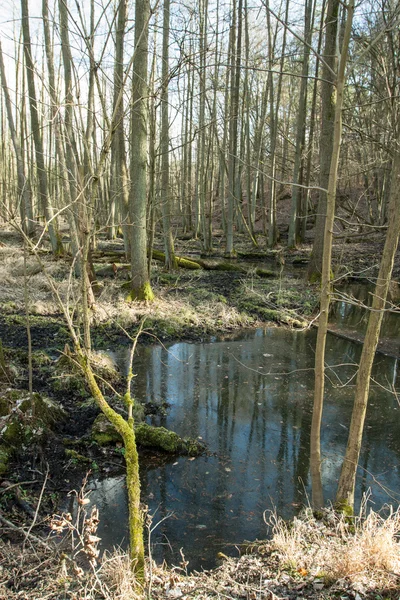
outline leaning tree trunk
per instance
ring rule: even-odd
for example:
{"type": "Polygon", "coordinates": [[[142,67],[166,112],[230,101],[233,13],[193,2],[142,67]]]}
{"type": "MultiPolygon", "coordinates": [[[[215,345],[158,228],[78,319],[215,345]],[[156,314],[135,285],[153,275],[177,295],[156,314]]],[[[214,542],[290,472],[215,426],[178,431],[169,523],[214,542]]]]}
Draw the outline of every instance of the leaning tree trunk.
{"type": "Polygon", "coordinates": [[[310,456],[312,487],[312,503],[314,508],[319,508],[323,506],[323,493],[321,471],[321,457],[320,438],[323,404],[324,400],[325,356],[325,350],[327,331],[331,290],[331,284],[330,280],[333,231],[335,208],[337,179],[342,129],[342,110],[345,79],[345,72],[354,8],[354,0],[350,0],[348,6],[348,12],[337,79],[337,90],[334,134],[332,146],[332,156],[326,204],[327,208],[324,236],[324,246],[321,279],[321,289],[320,312],[315,359],[315,389],[310,444],[310,456]]]}
{"type": "Polygon", "coordinates": [[[400,151],[397,147],[393,163],[388,220],[388,228],[377,281],[357,375],[354,403],[346,452],[343,463],[337,491],[336,501],[339,506],[354,506],[354,498],[356,475],[360,452],[369,392],[372,367],[377,346],[394,263],[394,259],[399,242],[400,230],[400,151]]]}

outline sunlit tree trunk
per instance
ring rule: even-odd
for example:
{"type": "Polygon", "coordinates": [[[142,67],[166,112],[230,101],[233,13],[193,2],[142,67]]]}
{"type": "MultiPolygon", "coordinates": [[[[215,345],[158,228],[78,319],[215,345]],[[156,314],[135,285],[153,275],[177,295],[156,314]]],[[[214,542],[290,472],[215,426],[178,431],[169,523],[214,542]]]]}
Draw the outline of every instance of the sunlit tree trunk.
{"type": "Polygon", "coordinates": [[[295,247],[298,241],[300,229],[299,220],[302,217],[300,201],[301,197],[301,191],[297,184],[301,184],[301,171],[304,149],[307,111],[307,92],[310,48],[312,29],[311,31],[312,0],[306,0],[305,7],[304,44],[299,103],[298,108],[295,159],[293,177],[292,200],[290,220],[288,242],[288,247],[295,247]]]}
{"type": "Polygon", "coordinates": [[[356,477],[368,400],[373,362],[378,343],[385,306],[391,280],[395,255],[399,244],[400,228],[400,150],[398,139],[392,168],[390,197],[388,215],[388,227],[378,276],[373,297],[369,318],[357,375],[353,410],[352,415],[346,452],[343,463],[337,491],[336,500],[338,506],[347,506],[354,507],[354,498],[356,477]]]}
{"type": "Polygon", "coordinates": [[[312,503],[314,508],[321,508],[324,504],[321,471],[321,448],[320,439],[325,383],[325,350],[331,290],[331,264],[333,229],[335,210],[337,178],[342,130],[342,111],[345,80],[345,71],[354,10],[354,0],[350,0],[348,4],[346,25],[337,77],[334,134],[332,142],[332,156],[327,195],[327,210],[324,235],[324,246],[321,279],[320,314],[318,325],[318,329],[315,359],[315,385],[310,444],[310,458],[312,485],[312,503]]]}
{"type": "Polygon", "coordinates": [[[236,16],[236,0],[234,0],[234,5],[232,21],[233,38],[232,49],[230,107],[229,138],[228,181],[228,202],[227,219],[226,248],[225,252],[227,257],[235,257],[233,232],[234,220],[234,212],[235,206],[238,200],[236,195],[237,189],[237,173],[238,159],[237,155],[238,145],[238,126],[239,106],[240,76],[241,56],[243,0],[238,0],[237,17],[236,16]],[[237,38],[235,43],[236,21],[237,23],[237,38]]]}
{"type": "Polygon", "coordinates": [[[148,127],[147,110],[148,30],[150,14],[150,0],[137,0],[135,7],[135,52],[133,64],[131,105],[131,123],[130,140],[131,158],[130,173],[131,183],[129,201],[130,207],[131,241],[131,268],[132,282],[131,292],[128,299],[151,301],[154,296],[151,288],[147,262],[147,239],[146,222],[147,200],[147,139],[148,127]]]}
{"type": "Polygon", "coordinates": [[[278,240],[278,232],[276,219],[277,181],[276,183],[277,163],[277,159],[276,152],[278,136],[278,120],[281,107],[281,94],[286,47],[287,35],[287,28],[290,0],[286,1],[285,17],[283,35],[279,75],[277,85],[276,95],[275,93],[274,78],[272,73],[274,57],[274,50],[277,34],[277,30],[273,34],[269,4],[269,0],[266,1],[267,17],[268,51],[269,55],[269,102],[270,124],[270,168],[269,191],[268,214],[268,246],[271,248],[275,246],[278,240]]]}
{"type": "Polygon", "coordinates": [[[32,54],[29,21],[28,4],[27,0],[21,0],[22,25],[26,71],[27,82],[28,86],[30,111],[31,125],[31,130],[35,148],[36,168],[39,192],[40,207],[44,212],[46,219],[52,250],[55,255],[62,254],[63,250],[61,240],[58,231],[57,222],[54,215],[48,192],[47,177],[47,171],[45,165],[42,134],[39,119],[34,77],[34,64],[32,54]]]}
{"type": "MultiPolygon", "coordinates": [[[[320,62],[320,55],[323,37],[323,29],[326,0],[323,0],[321,10],[321,16],[318,41],[317,50],[317,56],[315,60],[315,80],[313,86],[313,93],[310,114],[310,125],[308,138],[307,151],[306,171],[304,179],[304,185],[307,188],[310,185],[312,163],[313,156],[314,140],[314,134],[316,122],[317,95],[318,87],[318,81],[320,62]]],[[[302,235],[302,239],[305,240],[306,229],[307,223],[308,207],[310,200],[310,191],[306,188],[303,193],[303,202],[304,208],[303,213],[304,217],[301,224],[302,235]]],[[[314,11],[315,13],[316,4],[314,6],[314,11]]]]}
{"type": "MultiPolygon", "coordinates": [[[[124,80],[124,48],[125,32],[127,17],[127,0],[120,0],[118,7],[118,13],[116,25],[115,44],[114,91],[113,104],[116,123],[116,130],[112,141],[111,154],[113,180],[112,181],[112,203],[115,204],[114,213],[120,215],[126,256],[130,257],[130,233],[128,225],[129,215],[129,191],[125,143],[124,128],[124,105],[123,98],[119,98],[123,90],[124,80]]],[[[115,221],[110,222],[110,236],[112,239],[115,235],[115,221]]]]}
{"type": "Polygon", "coordinates": [[[171,207],[169,165],[169,101],[168,97],[169,79],[169,41],[170,19],[170,0],[164,0],[163,11],[163,39],[162,62],[162,84],[161,107],[161,142],[160,146],[161,152],[161,206],[163,225],[165,256],[165,266],[167,270],[172,270],[177,268],[171,224],[171,207]]]}
{"type": "MultiPolygon", "coordinates": [[[[322,112],[320,142],[320,173],[319,184],[321,188],[328,189],[332,151],[332,141],[334,133],[335,105],[335,97],[334,74],[336,70],[336,49],[340,0],[328,0],[325,27],[325,41],[323,59],[321,89],[322,112]]],[[[327,196],[325,192],[321,190],[319,197],[315,229],[315,236],[312,254],[308,269],[308,277],[312,282],[319,278],[321,274],[323,254],[325,244],[324,231],[327,211],[326,206],[327,196]]]]}
{"type": "Polygon", "coordinates": [[[7,83],[1,41],[0,42],[0,69],[1,83],[3,91],[6,111],[7,113],[8,124],[16,158],[16,163],[18,183],[18,201],[20,204],[21,219],[24,232],[28,235],[32,235],[34,228],[34,224],[32,204],[31,191],[29,182],[25,175],[24,162],[21,149],[14,122],[11,100],[7,83]]]}

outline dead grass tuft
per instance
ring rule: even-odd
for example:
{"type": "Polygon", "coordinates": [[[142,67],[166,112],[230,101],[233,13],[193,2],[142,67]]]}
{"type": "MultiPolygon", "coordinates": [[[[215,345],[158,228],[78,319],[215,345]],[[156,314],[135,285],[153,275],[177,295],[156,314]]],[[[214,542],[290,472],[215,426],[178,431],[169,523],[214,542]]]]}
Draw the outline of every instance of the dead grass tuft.
{"type": "Polygon", "coordinates": [[[142,591],[138,588],[136,579],[131,570],[129,557],[127,553],[121,550],[116,549],[114,552],[105,554],[102,560],[102,564],[98,572],[98,576],[104,583],[110,595],[109,598],[113,600],[138,600],[143,597],[142,591]]]}
{"type": "Polygon", "coordinates": [[[334,582],[345,580],[352,585],[361,586],[365,588],[380,588],[389,584],[397,585],[400,581],[400,546],[399,542],[400,526],[400,509],[395,511],[391,510],[386,518],[371,510],[366,518],[357,517],[353,520],[332,511],[326,511],[323,521],[316,520],[310,509],[299,518],[295,518],[289,525],[273,513],[269,515],[268,522],[272,528],[273,536],[270,548],[279,554],[279,558],[283,563],[290,564],[294,570],[304,570],[316,576],[322,574],[325,579],[334,582]]]}

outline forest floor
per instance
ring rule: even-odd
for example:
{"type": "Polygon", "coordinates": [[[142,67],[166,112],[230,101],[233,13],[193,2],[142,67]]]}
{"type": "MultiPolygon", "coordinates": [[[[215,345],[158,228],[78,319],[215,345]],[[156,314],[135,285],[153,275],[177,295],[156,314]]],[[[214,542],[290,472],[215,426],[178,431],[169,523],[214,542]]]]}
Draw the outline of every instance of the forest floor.
{"type": "MultiPolygon", "coordinates": [[[[74,311],[79,329],[79,286],[71,274],[69,259],[53,259],[47,250],[40,251],[46,275],[31,252],[26,257],[26,268],[21,240],[9,229],[0,232],[0,332],[7,372],[0,379],[0,403],[13,390],[19,390],[22,400],[28,396],[28,359],[24,281],[28,289],[32,359],[33,390],[62,404],[67,416],[43,434],[42,427],[37,427],[22,452],[11,454],[7,478],[0,488],[0,599],[79,598],[132,598],[132,581],[121,574],[117,583],[110,575],[124,572],[124,558],[115,557],[103,563],[100,574],[92,577],[85,573],[82,581],[58,551],[48,547],[41,536],[49,531],[48,516],[57,510],[60,493],[67,493],[87,470],[94,467],[119,472],[123,471],[124,459],[119,447],[100,448],[90,440],[90,428],[98,413],[85,384],[76,373],[60,369],[62,353],[70,340],[61,312],[54,299],[47,276],[51,277],[63,301],[74,311]],[[36,541],[25,533],[33,522],[36,541]],[[39,499],[44,478],[47,492],[39,499]],[[27,483],[11,489],[18,481],[27,483]]],[[[238,259],[230,263],[241,267],[239,271],[206,269],[165,272],[162,265],[153,261],[152,286],[157,300],[149,305],[126,302],[129,269],[123,262],[121,241],[99,240],[94,259],[100,289],[92,315],[92,344],[97,351],[130,344],[142,318],[146,316],[145,331],[140,343],[168,343],[180,339],[199,341],[234,335],[246,328],[273,326],[304,328],[311,327],[318,311],[318,285],[308,284],[305,274],[311,250],[310,244],[291,251],[282,246],[273,251],[252,247],[243,236],[237,236],[238,259]],[[261,268],[265,273],[260,277],[256,271],[261,268]]],[[[174,570],[154,567],[150,585],[152,598],[285,598],[332,598],[377,600],[400,598],[398,562],[378,563],[383,580],[371,575],[366,564],[354,581],[348,576],[354,565],[342,576],[332,574],[331,566],[339,561],[328,556],[315,559],[316,548],[323,546],[323,539],[312,543],[302,529],[305,538],[303,547],[300,536],[294,542],[287,538],[288,548],[300,547],[304,561],[267,544],[254,545],[253,553],[238,559],[223,559],[220,567],[212,572],[186,576],[184,563],[174,570]]],[[[384,240],[380,234],[373,234],[365,241],[334,245],[334,275],[341,280],[358,279],[374,283],[384,240]]],[[[342,526],[308,518],[307,526],[314,534],[321,530],[326,538],[342,540],[342,550],[350,544],[342,526]]],[[[201,256],[200,241],[177,239],[177,253],[188,258],[201,256]]],[[[398,252],[394,268],[392,298],[394,305],[399,303],[400,256],[398,252]]],[[[214,240],[215,253],[207,260],[212,267],[223,261],[223,238],[217,235],[214,240]]],[[[123,390],[124,383],[107,364],[101,373],[118,390],[123,390]]],[[[395,355],[400,349],[389,340],[381,340],[381,349],[395,355]]],[[[399,560],[399,545],[396,541],[394,557],[399,560]]]]}
{"type": "MultiPolygon", "coordinates": [[[[14,540],[6,541],[6,536],[0,540],[0,600],[137,600],[146,598],[156,600],[226,600],[398,600],[400,592],[400,551],[398,537],[400,526],[400,511],[382,518],[372,511],[367,517],[347,518],[328,509],[320,513],[317,519],[309,508],[288,524],[273,514],[265,517],[272,530],[271,540],[250,544],[238,559],[219,554],[219,566],[209,571],[188,573],[184,554],[180,564],[175,566],[157,565],[149,557],[146,562],[146,580],[140,587],[130,569],[127,554],[117,550],[112,553],[105,553],[99,561],[88,562],[93,553],[89,545],[79,544],[79,531],[75,531],[75,543],[69,535],[56,545],[50,534],[46,539],[33,535],[28,525],[18,531],[3,526],[3,531],[14,540]],[[15,543],[18,535],[20,543],[15,543]]],[[[50,520],[52,532],[62,525],[63,516],[50,520]]]]}

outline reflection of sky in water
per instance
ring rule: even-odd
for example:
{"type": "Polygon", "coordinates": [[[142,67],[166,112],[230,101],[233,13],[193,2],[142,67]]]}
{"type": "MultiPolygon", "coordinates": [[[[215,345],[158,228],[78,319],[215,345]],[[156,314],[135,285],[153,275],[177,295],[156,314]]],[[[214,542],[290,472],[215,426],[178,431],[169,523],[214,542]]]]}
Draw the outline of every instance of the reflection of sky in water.
{"type": "MultiPolygon", "coordinates": [[[[195,458],[181,457],[156,468],[142,463],[142,497],[155,515],[153,524],[171,515],[158,526],[152,535],[155,558],[178,562],[181,547],[192,568],[213,566],[217,551],[236,553],[235,544],[266,537],[267,529],[263,519],[263,512],[274,507],[286,519],[307,502],[309,493],[309,433],[311,421],[315,332],[298,332],[270,329],[257,331],[239,339],[211,344],[175,344],[169,348],[140,348],[135,364],[134,395],[140,401],[167,402],[171,405],[165,416],[154,418],[151,422],[174,430],[184,437],[202,437],[212,455],[195,458]]],[[[373,493],[372,500],[377,508],[391,500],[382,486],[392,489],[396,498],[400,496],[399,461],[399,407],[394,397],[375,385],[371,393],[358,479],[357,498],[371,486],[373,493]]],[[[346,444],[354,390],[353,385],[343,386],[355,372],[354,362],[359,358],[360,346],[328,336],[326,363],[331,366],[326,393],[322,439],[324,488],[327,500],[334,498],[341,460],[346,444]]],[[[123,478],[96,482],[97,488],[93,498],[99,506],[101,517],[101,535],[106,544],[119,544],[126,535],[127,511],[123,478]]],[[[396,378],[396,361],[379,355],[374,373],[384,385],[396,378]]]]}

